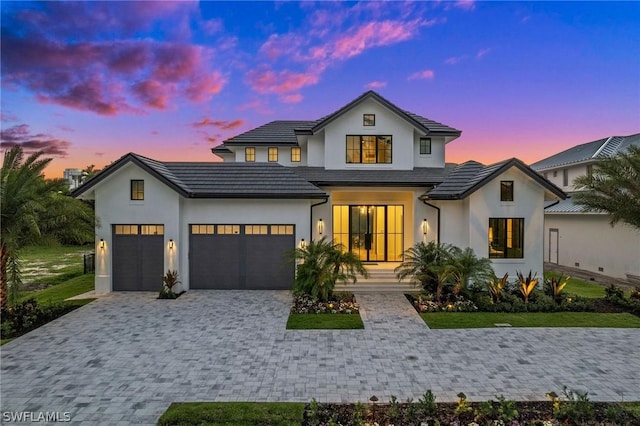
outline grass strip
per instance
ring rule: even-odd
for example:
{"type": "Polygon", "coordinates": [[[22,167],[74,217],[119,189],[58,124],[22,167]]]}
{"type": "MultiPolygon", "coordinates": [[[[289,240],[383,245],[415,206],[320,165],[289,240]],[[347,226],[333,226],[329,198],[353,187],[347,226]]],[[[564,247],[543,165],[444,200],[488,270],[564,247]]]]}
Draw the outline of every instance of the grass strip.
{"type": "Polygon", "coordinates": [[[54,286],[41,290],[30,291],[23,294],[20,300],[25,300],[30,298],[34,298],[41,304],[45,304],[59,302],[63,301],[68,298],[85,293],[94,289],[94,274],[87,274],[72,278],[54,286]]]}
{"type": "MultiPolygon", "coordinates": [[[[570,278],[564,290],[565,293],[579,296],[587,298],[603,298],[605,295],[605,287],[601,285],[586,281],[575,278],[570,278]]],[[[557,278],[561,275],[553,272],[548,272],[544,274],[547,279],[553,277],[557,278]]]]}
{"type": "Polygon", "coordinates": [[[460,312],[438,312],[434,313],[424,313],[420,315],[431,329],[486,328],[494,328],[496,323],[507,323],[514,327],[597,327],[620,328],[640,328],[640,317],[627,313],[608,313],[574,312],[538,313],[503,313],[481,312],[468,313],[460,312]]]}
{"type": "Polygon", "coordinates": [[[164,426],[173,425],[254,425],[258,426],[277,425],[299,425],[303,422],[304,403],[268,402],[198,402],[194,403],[172,403],[157,423],[164,426]]]}
{"type": "Polygon", "coordinates": [[[339,314],[323,313],[319,314],[312,313],[308,314],[290,314],[286,327],[288,329],[300,330],[307,329],[363,329],[364,325],[359,314],[339,314]]]}

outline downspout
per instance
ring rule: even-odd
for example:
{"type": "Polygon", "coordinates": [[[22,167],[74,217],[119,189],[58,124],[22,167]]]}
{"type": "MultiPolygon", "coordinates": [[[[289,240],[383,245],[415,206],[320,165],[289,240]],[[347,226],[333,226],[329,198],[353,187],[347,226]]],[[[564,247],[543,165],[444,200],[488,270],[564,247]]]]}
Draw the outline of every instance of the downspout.
{"type": "Polygon", "coordinates": [[[420,197],[421,201],[426,205],[435,209],[436,209],[437,213],[437,244],[440,244],[440,236],[441,232],[440,221],[440,212],[441,212],[439,207],[429,203],[426,201],[425,197],[420,197]]]}
{"type": "Polygon", "coordinates": [[[313,208],[320,205],[325,204],[328,202],[329,196],[327,196],[324,200],[318,203],[310,205],[310,232],[309,237],[310,235],[310,241],[314,240],[313,239],[312,237],[313,233],[313,208]]]}

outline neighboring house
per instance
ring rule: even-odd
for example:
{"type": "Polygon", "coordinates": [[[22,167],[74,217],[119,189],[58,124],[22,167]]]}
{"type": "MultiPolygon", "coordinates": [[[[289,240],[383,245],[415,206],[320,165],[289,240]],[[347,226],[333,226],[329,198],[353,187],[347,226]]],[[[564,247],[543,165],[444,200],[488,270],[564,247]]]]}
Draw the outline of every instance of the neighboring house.
{"type": "Polygon", "coordinates": [[[212,150],[225,162],[186,163],[160,162],[134,154],[125,155],[73,193],[78,197],[96,200],[96,290],[101,293],[116,290],[159,290],[162,271],[178,269],[183,289],[224,288],[288,289],[294,279],[294,264],[284,259],[295,247],[325,236],[341,243],[367,263],[391,270],[402,260],[404,250],[421,241],[440,241],[474,249],[478,256],[491,258],[498,275],[519,270],[543,273],[543,210],[545,202],[564,199],[564,193],[516,158],[488,166],[472,161],[458,166],[445,163],[445,145],[460,136],[460,131],[401,109],[371,90],[333,113],[314,121],[275,121],[232,138],[212,150]]]}
{"type": "Polygon", "coordinates": [[[608,156],[614,156],[625,151],[631,145],[640,146],[640,134],[626,136],[614,136],[579,145],[534,163],[530,166],[543,176],[569,193],[569,199],[549,205],[545,210],[545,240],[544,245],[545,261],[623,279],[640,277],[640,231],[622,221],[611,228],[609,216],[605,213],[585,212],[581,206],[574,203],[571,196],[576,190],[573,185],[574,180],[579,176],[591,174],[598,161],[608,156]]]}
{"type": "Polygon", "coordinates": [[[80,186],[83,181],[83,174],[81,169],[68,168],[64,170],[63,175],[63,179],[66,180],[69,185],[69,190],[73,191],[80,186]]]}

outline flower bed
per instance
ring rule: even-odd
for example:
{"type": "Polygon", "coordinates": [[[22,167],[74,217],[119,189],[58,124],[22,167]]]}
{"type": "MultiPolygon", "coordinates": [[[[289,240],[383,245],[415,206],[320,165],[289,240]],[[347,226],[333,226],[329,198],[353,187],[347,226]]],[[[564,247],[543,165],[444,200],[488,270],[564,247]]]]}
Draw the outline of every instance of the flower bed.
{"type": "Polygon", "coordinates": [[[432,312],[476,312],[478,309],[474,303],[461,297],[456,297],[452,300],[444,302],[436,302],[431,295],[423,294],[413,295],[407,294],[405,295],[419,313],[432,312]]]}
{"type": "Polygon", "coordinates": [[[294,295],[291,313],[298,314],[305,314],[310,313],[319,314],[323,313],[340,314],[355,314],[359,313],[359,307],[355,300],[354,294],[348,293],[343,294],[337,293],[333,295],[332,300],[324,302],[307,295],[294,295]]]}

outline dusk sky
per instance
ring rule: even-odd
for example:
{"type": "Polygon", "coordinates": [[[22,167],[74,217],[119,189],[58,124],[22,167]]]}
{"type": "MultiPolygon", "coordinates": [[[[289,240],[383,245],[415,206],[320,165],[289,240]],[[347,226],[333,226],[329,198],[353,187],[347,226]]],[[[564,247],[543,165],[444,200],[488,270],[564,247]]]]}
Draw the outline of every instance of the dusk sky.
{"type": "Polygon", "coordinates": [[[101,168],[129,152],[169,161],[216,161],[209,149],[230,137],[275,119],[319,119],[372,88],[399,107],[462,130],[462,136],[447,146],[447,162],[462,162],[470,159],[490,163],[516,156],[528,164],[574,145],[613,135],[640,133],[640,2],[338,2],[40,2],[1,2],[2,149],[21,143],[27,150],[42,149],[55,159],[46,171],[48,177],[61,177],[64,168],[83,168],[92,163],[101,168]]]}

